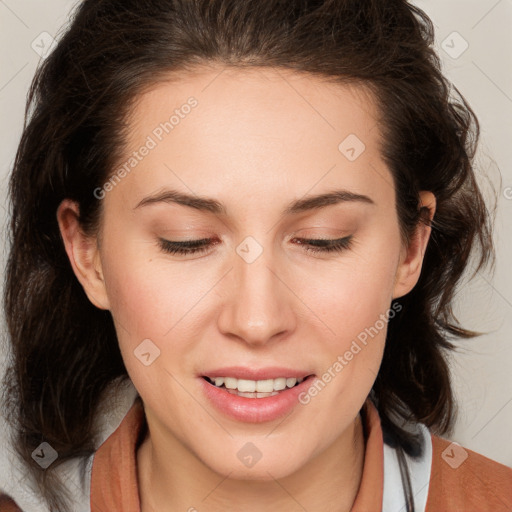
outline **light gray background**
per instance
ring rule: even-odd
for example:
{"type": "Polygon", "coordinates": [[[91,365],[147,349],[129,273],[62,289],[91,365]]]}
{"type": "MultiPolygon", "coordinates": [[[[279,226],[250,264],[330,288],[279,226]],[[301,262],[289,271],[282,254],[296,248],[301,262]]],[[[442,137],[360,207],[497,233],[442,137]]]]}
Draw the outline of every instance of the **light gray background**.
{"type": "MultiPolygon", "coordinates": [[[[499,195],[496,225],[497,267],[494,276],[482,275],[461,288],[457,304],[460,319],[466,327],[489,333],[479,338],[461,343],[462,349],[452,359],[453,379],[461,411],[452,439],[465,446],[512,467],[512,444],[510,440],[512,421],[512,273],[508,267],[512,257],[512,235],[509,223],[512,217],[512,67],[512,0],[415,0],[416,4],[428,13],[436,26],[436,46],[442,59],[445,73],[467,99],[479,118],[482,130],[478,161],[499,195]]],[[[6,184],[22,128],[26,94],[40,57],[37,50],[48,37],[43,31],[57,38],[61,26],[66,22],[68,12],[76,2],[67,0],[0,0],[0,118],[0,225],[2,232],[0,263],[3,272],[7,249],[4,235],[7,221],[6,184]]],[[[484,189],[490,191],[489,181],[483,181],[484,189]]],[[[2,318],[1,332],[5,330],[2,318]]],[[[5,348],[0,361],[4,360],[5,348]]]]}

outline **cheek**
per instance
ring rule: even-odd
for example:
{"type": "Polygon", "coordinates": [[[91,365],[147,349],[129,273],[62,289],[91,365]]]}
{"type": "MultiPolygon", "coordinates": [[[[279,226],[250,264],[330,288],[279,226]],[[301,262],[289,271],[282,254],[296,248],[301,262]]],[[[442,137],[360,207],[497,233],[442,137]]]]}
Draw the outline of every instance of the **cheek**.
{"type": "Polygon", "coordinates": [[[205,309],[209,303],[207,298],[212,282],[218,280],[207,266],[184,269],[182,264],[172,264],[152,246],[136,240],[132,243],[105,246],[104,274],[106,286],[120,347],[127,369],[140,373],[141,365],[135,356],[141,343],[154,344],[156,353],[162,356],[158,361],[157,367],[163,364],[173,370],[178,355],[180,364],[188,365],[192,354],[210,317],[205,309]]]}
{"type": "Polygon", "coordinates": [[[395,316],[396,312],[391,306],[391,301],[398,251],[392,250],[392,244],[376,243],[370,256],[365,258],[361,253],[347,260],[326,275],[317,274],[315,286],[311,288],[309,295],[310,303],[316,305],[316,314],[322,321],[326,335],[319,338],[318,348],[322,353],[323,367],[316,384],[300,398],[302,404],[312,408],[317,421],[324,421],[329,426],[326,430],[326,436],[336,436],[338,431],[336,426],[352,419],[351,413],[359,409],[370,391],[379,370],[382,358],[389,319],[395,316]]]}
{"type": "Polygon", "coordinates": [[[368,256],[361,254],[361,249],[341,259],[339,265],[326,267],[325,270],[309,276],[303,275],[302,283],[307,283],[304,293],[311,308],[331,329],[333,336],[338,340],[345,340],[355,338],[361,331],[374,325],[381,315],[387,312],[390,307],[393,290],[398,252],[391,249],[391,244],[375,244],[368,256]]]}
{"type": "MultiPolygon", "coordinates": [[[[154,271],[156,266],[136,258],[130,259],[125,251],[125,259],[109,267],[110,271],[106,273],[106,283],[119,345],[123,360],[129,376],[144,400],[162,400],[160,388],[166,390],[167,398],[177,403],[180,397],[175,395],[172,387],[159,385],[170,378],[164,370],[169,366],[167,344],[172,340],[172,353],[182,361],[187,355],[181,353],[180,345],[173,336],[172,328],[184,314],[184,293],[175,293],[180,288],[177,277],[167,274],[165,277],[154,271]]],[[[169,367],[170,372],[174,372],[174,368],[169,367]]],[[[113,263],[115,254],[111,253],[113,263]]]]}
{"type": "MultiPolygon", "coordinates": [[[[325,275],[318,274],[309,295],[310,303],[317,308],[315,312],[326,327],[319,346],[323,353],[323,370],[317,390],[310,391],[319,394],[315,407],[319,415],[326,410],[332,410],[332,406],[340,401],[353,406],[354,410],[360,406],[369,392],[378,373],[382,358],[389,319],[394,317],[396,313],[391,307],[394,280],[400,245],[375,239],[374,246],[358,249],[333,269],[325,275]],[[327,393],[321,390],[327,387],[327,393]]],[[[308,395],[303,398],[305,404],[314,397],[308,395]]]]}
{"type": "Polygon", "coordinates": [[[106,285],[112,312],[114,319],[134,342],[141,336],[145,337],[160,336],[171,321],[172,302],[177,300],[173,292],[172,280],[168,275],[164,281],[151,273],[151,265],[131,265],[127,259],[119,263],[111,267],[105,274],[106,285]]]}
{"type": "Polygon", "coordinates": [[[136,347],[145,339],[151,339],[160,347],[162,336],[173,326],[190,289],[183,290],[178,276],[170,272],[163,273],[160,266],[152,261],[152,257],[143,245],[105,243],[103,263],[105,284],[120,345],[123,354],[133,353],[136,347]]]}

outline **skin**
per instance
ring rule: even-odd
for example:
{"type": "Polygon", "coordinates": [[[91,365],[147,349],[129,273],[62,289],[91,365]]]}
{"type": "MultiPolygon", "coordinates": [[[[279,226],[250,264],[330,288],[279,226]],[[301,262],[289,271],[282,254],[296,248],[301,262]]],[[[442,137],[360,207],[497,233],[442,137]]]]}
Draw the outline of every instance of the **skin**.
{"type": "MultiPolygon", "coordinates": [[[[379,152],[380,137],[375,102],[363,87],[328,84],[316,77],[283,70],[204,68],[172,81],[159,83],[139,97],[130,115],[126,157],[143,144],[149,134],[192,95],[199,103],[104,199],[99,236],[86,236],[79,227],[76,204],[66,199],[56,212],[65,246],[75,273],[92,303],[112,313],[126,368],[144,403],[149,431],[137,454],[142,511],[201,510],[216,511],[242,509],[246,512],[273,510],[350,510],[360,484],[365,448],[359,411],[368,396],[381,364],[386,331],[384,327],[308,405],[297,405],[290,415],[272,422],[246,423],[233,420],[215,409],[201,392],[197,375],[204,371],[228,365],[287,366],[320,376],[350,347],[352,341],[390,308],[392,299],[408,294],[418,280],[431,228],[421,223],[408,245],[400,237],[392,177],[379,152]],[[219,215],[176,204],[161,202],[135,208],[142,199],[166,188],[216,199],[224,205],[227,213],[219,215]],[[281,215],[291,201],[340,188],[370,197],[374,204],[349,200],[298,214],[281,215]],[[220,242],[201,254],[187,256],[167,254],[158,245],[159,237],[171,240],[217,238],[220,242]],[[293,237],[338,239],[352,234],[352,246],[338,253],[310,253],[293,237]],[[253,237],[264,250],[254,262],[248,264],[235,250],[247,235],[253,237]],[[143,366],[133,351],[147,337],[162,351],[150,366],[143,366]],[[352,162],[337,147],[350,134],[356,134],[367,148],[352,162]],[[236,454],[249,440],[257,446],[263,456],[251,469],[242,464],[236,454]]],[[[434,215],[436,198],[429,192],[421,192],[420,200],[434,215]]]]}

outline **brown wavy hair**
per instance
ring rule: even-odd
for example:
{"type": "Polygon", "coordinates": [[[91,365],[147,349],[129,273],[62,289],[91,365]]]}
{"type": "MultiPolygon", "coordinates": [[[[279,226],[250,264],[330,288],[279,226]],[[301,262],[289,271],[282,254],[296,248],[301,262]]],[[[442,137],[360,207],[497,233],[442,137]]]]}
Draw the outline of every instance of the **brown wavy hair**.
{"type": "Polygon", "coordinates": [[[12,355],[4,382],[4,408],[14,427],[15,446],[31,471],[51,509],[65,510],[68,498],[53,469],[71,458],[89,456],[97,448],[95,422],[102,396],[114,381],[128,377],[119,350],[111,313],[92,306],[72,270],[57,225],[56,210],[64,198],[78,202],[83,231],[95,234],[101,214],[101,203],[92,192],[107,180],[120,156],[126,136],[126,121],[135,99],[149,86],[173,74],[216,63],[241,69],[262,66],[317,75],[335,83],[362,85],[372,91],[377,103],[383,145],[380,151],[394,178],[400,227],[406,240],[424,216],[419,206],[419,190],[433,191],[438,202],[420,280],[410,293],[398,300],[403,309],[390,321],[382,364],[372,390],[388,440],[412,456],[419,450],[400,420],[422,422],[439,435],[451,431],[455,409],[446,357],[455,339],[477,335],[461,327],[451,310],[455,289],[472,256],[478,270],[494,259],[491,215],[476,181],[473,161],[479,137],[479,122],[464,97],[443,75],[435,49],[433,25],[425,12],[403,0],[81,0],[56,47],[37,70],[28,95],[24,129],[10,178],[10,245],[4,295],[6,316],[12,355]],[[30,453],[44,440],[58,452],[58,459],[44,472],[33,462],[30,453]]]}

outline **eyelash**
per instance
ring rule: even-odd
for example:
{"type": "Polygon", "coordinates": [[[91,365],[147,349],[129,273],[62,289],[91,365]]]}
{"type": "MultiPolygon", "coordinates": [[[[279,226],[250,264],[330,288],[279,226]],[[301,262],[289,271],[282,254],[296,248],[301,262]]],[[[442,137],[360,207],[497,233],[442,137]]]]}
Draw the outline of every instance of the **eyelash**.
{"type": "MultiPolygon", "coordinates": [[[[316,253],[328,253],[341,252],[350,248],[352,241],[352,234],[346,237],[338,239],[315,239],[293,238],[298,241],[301,246],[302,244],[307,252],[316,253]]],[[[163,251],[170,254],[178,254],[187,255],[204,253],[211,245],[212,238],[201,239],[178,242],[161,239],[159,241],[160,246],[163,251]]]]}

